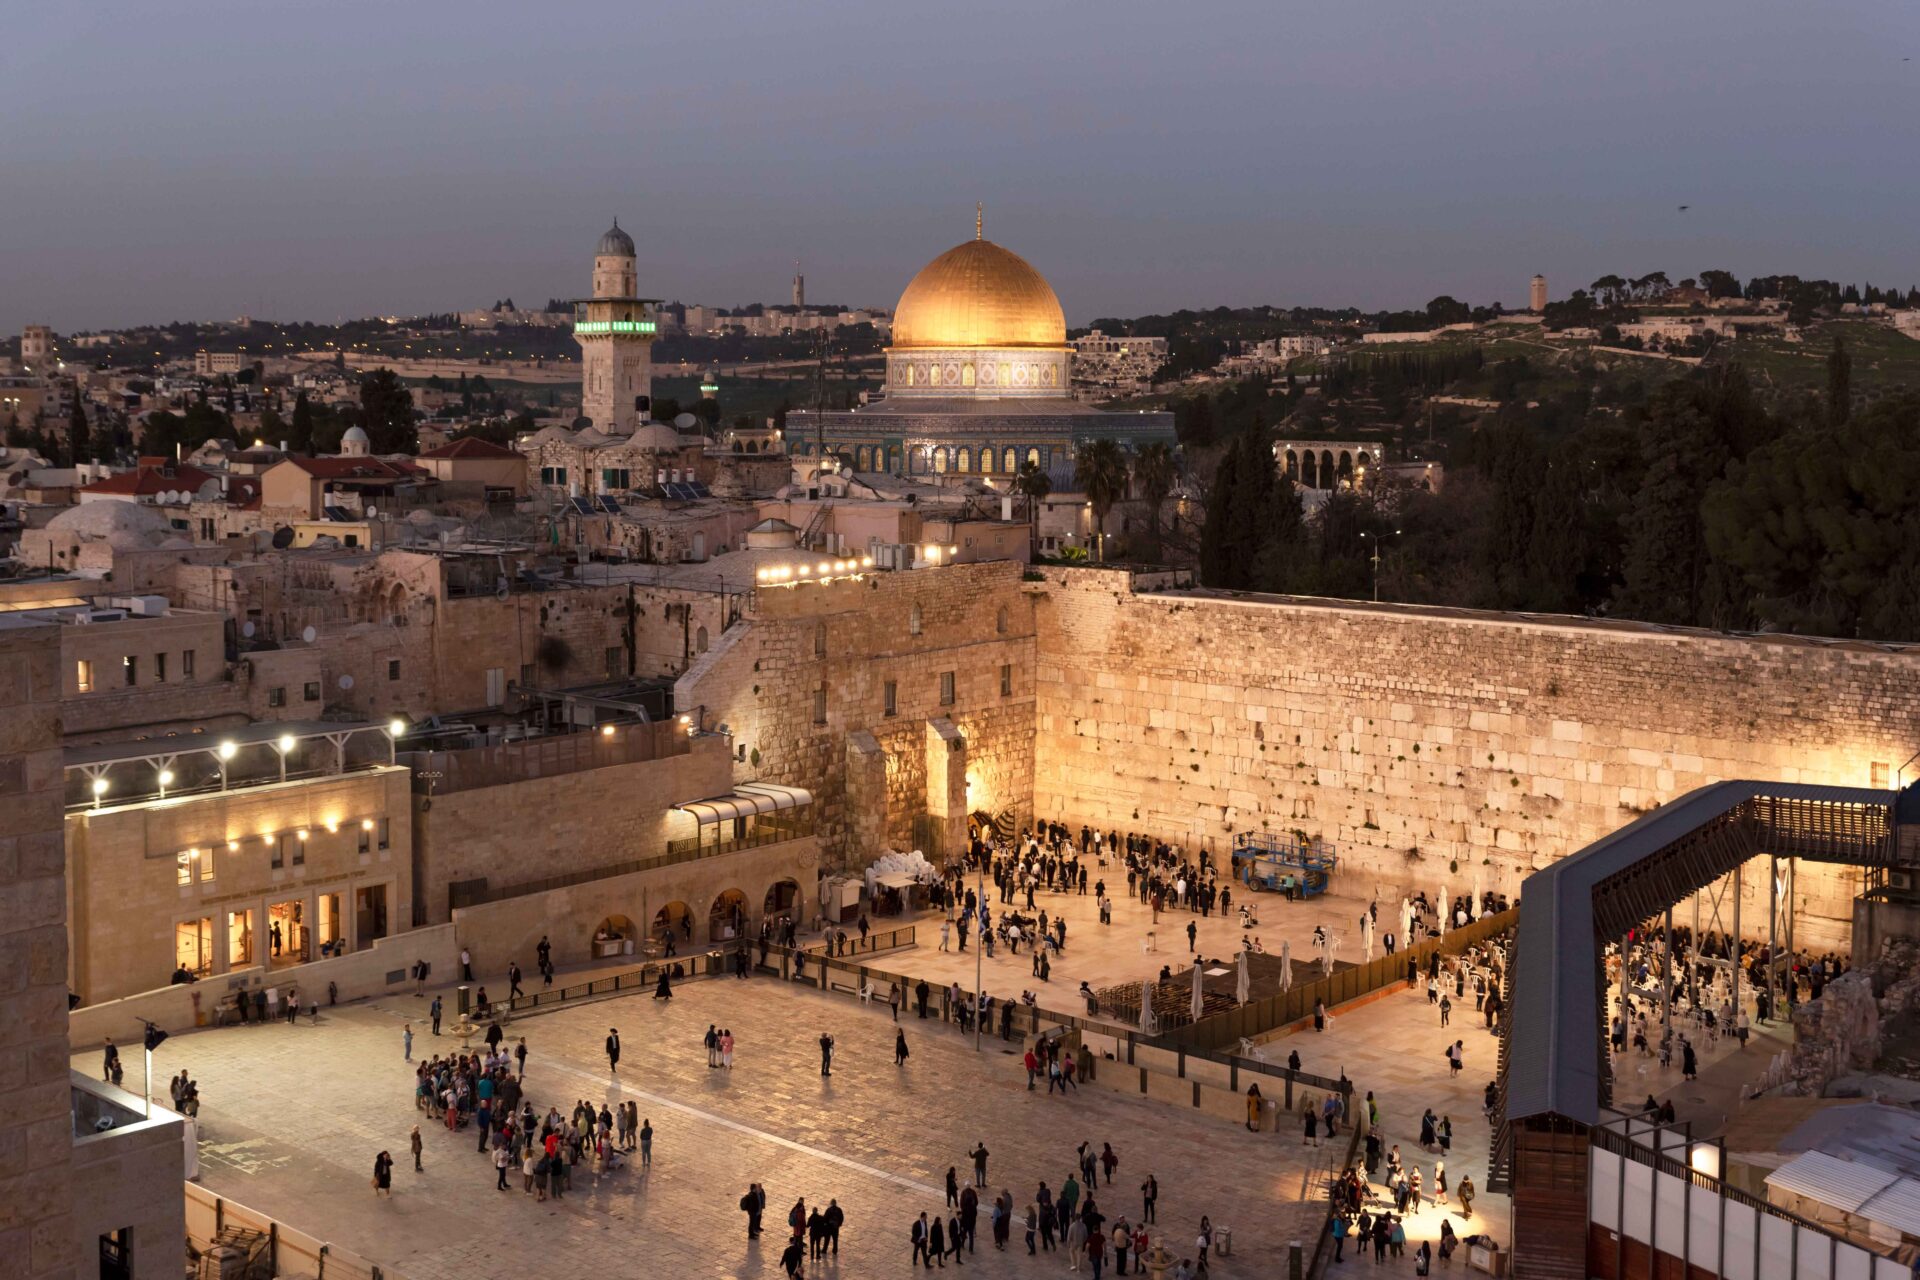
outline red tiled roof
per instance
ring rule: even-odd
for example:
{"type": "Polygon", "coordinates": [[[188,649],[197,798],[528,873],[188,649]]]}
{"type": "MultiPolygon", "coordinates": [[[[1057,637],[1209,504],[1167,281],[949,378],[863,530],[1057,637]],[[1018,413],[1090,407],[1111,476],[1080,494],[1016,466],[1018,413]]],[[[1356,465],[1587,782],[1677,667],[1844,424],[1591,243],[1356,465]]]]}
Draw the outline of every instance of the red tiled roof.
{"type": "Polygon", "coordinates": [[[284,459],[317,478],[335,480],[362,479],[366,480],[405,479],[425,474],[424,470],[412,464],[403,464],[376,457],[309,457],[297,455],[289,455],[284,459]]]}
{"type": "MultiPolygon", "coordinates": [[[[172,464],[169,468],[161,465],[143,465],[132,471],[121,472],[83,488],[81,493],[135,496],[150,496],[169,491],[183,491],[197,493],[206,483],[218,481],[218,476],[187,464],[172,464]]],[[[142,458],[143,464],[156,461],[142,458]]]]}
{"type": "Polygon", "coordinates": [[[419,454],[419,458],[448,459],[517,459],[522,456],[515,451],[475,436],[466,436],[419,454]]]}

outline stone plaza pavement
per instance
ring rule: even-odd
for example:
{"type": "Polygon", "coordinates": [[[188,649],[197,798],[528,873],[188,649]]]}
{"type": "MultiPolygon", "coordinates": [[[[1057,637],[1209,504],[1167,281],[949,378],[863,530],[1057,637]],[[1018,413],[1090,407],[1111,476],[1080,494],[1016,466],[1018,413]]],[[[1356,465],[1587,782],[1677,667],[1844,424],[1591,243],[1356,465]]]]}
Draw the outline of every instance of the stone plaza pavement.
{"type": "MultiPolygon", "coordinates": [[[[990,1149],[989,1191],[1011,1188],[1022,1212],[1041,1178],[1058,1190],[1082,1141],[1111,1142],[1121,1161],[1113,1190],[1098,1194],[1107,1215],[1139,1215],[1138,1184],[1152,1171],[1162,1184],[1157,1226],[1187,1255],[1203,1212],[1232,1230],[1232,1256],[1214,1261],[1218,1274],[1280,1275],[1291,1238],[1311,1239],[1322,1210],[1300,1202],[1316,1152],[1303,1151],[1292,1132],[1255,1134],[1187,1110],[1090,1086],[1065,1099],[1027,1090],[1012,1047],[992,1040],[981,1057],[952,1028],[902,1015],[912,1055],[904,1071],[892,1065],[893,1026],[885,1009],[764,979],[687,981],[669,1005],[641,993],[568,1006],[509,1024],[530,1045],[527,1086],[537,1107],[633,1097],[656,1128],[654,1171],[620,1170],[595,1188],[588,1173],[566,1199],[539,1203],[518,1189],[501,1193],[472,1136],[427,1123],[412,1103],[413,1070],[402,1060],[401,1025],[413,1020],[416,1058],[459,1043],[428,1034],[424,999],[398,994],[323,1012],[317,1024],[230,1027],[174,1036],[156,1053],[155,1084],[185,1066],[201,1086],[202,1185],[317,1236],[338,1242],[409,1280],[565,1274],[743,1277],[778,1274],[784,1217],[798,1195],[811,1207],[835,1196],[847,1213],[842,1260],[822,1273],[861,1276],[906,1271],[913,1216],[942,1209],[944,1173],[980,1140],[990,1149]],[[767,1235],[749,1246],[737,1202],[750,1181],[762,1181],[769,1195],[767,1235]],[[739,1045],[731,1074],[708,1069],[701,1038],[710,1022],[733,1030],[739,1045]],[[369,1186],[373,1157],[383,1147],[396,1157],[394,1196],[377,1200],[369,1186]],[[620,1027],[624,1052],[617,1082],[609,1075],[602,1045],[609,1026],[620,1027]],[[817,1038],[825,1029],[839,1044],[833,1077],[820,1076],[817,1038]],[[415,1174],[407,1157],[409,1127],[422,1121],[425,1171],[415,1174]]],[[[1064,1260],[1027,1258],[1017,1231],[1008,1253],[994,1252],[983,1212],[976,1276],[1029,1276],[1064,1260]]],[[[91,1070],[98,1055],[77,1055],[77,1067],[91,1070]]]]}

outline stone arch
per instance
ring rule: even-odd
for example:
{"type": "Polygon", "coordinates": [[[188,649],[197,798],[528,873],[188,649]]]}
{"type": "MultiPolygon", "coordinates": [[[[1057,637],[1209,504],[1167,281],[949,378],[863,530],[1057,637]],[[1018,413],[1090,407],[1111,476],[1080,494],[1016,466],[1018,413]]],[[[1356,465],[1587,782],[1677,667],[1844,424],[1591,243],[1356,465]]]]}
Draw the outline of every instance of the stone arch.
{"type": "Polygon", "coordinates": [[[694,647],[696,654],[703,654],[707,652],[709,647],[709,631],[704,625],[696,629],[694,647]]]}
{"type": "Polygon", "coordinates": [[[899,456],[897,447],[890,446],[886,448],[884,471],[894,473],[898,471],[899,456]]]}
{"type": "Polygon", "coordinates": [[[771,920],[784,915],[799,923],[803,917],[804,900],[799,883],[793,878],[782,878],[771,883],[766,890],[763,900],[763,918],[771,920]]]}
{"type": "Polygon", "coordinates": [[[863,471],[871,470],[872,452],[871,446],[858,446],[856,453],[856,469],[863,471]]]}
{"type": "Polygon", "coordinates": [[[407,592],[404,585],[396,582],[385,592],[385,613],[391,619],[397,619],[405,615],[407,604],[407,592]]]}
{"type": "Polygon", "coordinates": [[[603,917],[590,939],[590,944],[595,944],[588,954],[598,957],[599,951],[598,944],[607,939],[619,939],[631,942],[637,940],[638,934],[631,920],[625,915],[616,913],[603,917]]]}
{"type": "Polygon", "coordinates": [[[1318,468],[1316,456],[1312,451],[1306,451],[1299,459],[1299,481],[1302,486],[1309,489],[1318,488],[1318,468]]]}
{"type": "Polygon", "coordinates": [[[1331,489],[1335,487],[1336,477],[1336,463],[1333,453],[1329,450],[1322,450],[1320,458],[1320,488],[1331,489]]]}
{"type": "Polygon", "coordinates": [[[649,935],[655,942],[663,942],[670,936],[678,943],[690,942],[692,937],[692,914],[687,902],[675,900],[664,905],[655,913],[649,935]]]}
{"type": "Polygon", "coordinates": [[[714,900],[708,911],[708,943],[716,943],[733,940],[745,935],[747,897],[743,891],[736,888],[722,891],[714,900]]]}
{"type": "Polygon", "coordinates": [[[1300,461],[1296,451],[1290,448],[1284,451],[1283,457],[1284,471],[1286,475],[1297,483],[1299,478],[1300,468],[1300,461]]]}
{"type": "Polygon", "coordinates": [[[1009,627],[1009,612],[1007,607],[1003,605],[998,608],[996,616],[996,634],[1007,634],[1009,627]]]}
{"type": "Polygon", "coordinates": [[[946,474],[949,464],[949,451],[944,445],[934,449],[932,456],[932,469],[935,474],[946,474]]]}
{"type": "Polygon", "coordinates": [[[1354,475],[1354,466],[1352,453],[1343,449],[1339,456],[1337,475],[1341,486],[1350,486],[1354,475]]]}
{"type": "Polygon", "coordinates": [[[1003,449],[1003,471],[1007,474],[1015,474],[1018,470],[1017,449],[1010,445],[1003,449]]]}
{"type": "Polygon", "coordinates": [[[972,471],[972,457],[971,450],[966,447],[957,447],[954,452],[953,468],[956,472],[964,474],[972,471]]]}

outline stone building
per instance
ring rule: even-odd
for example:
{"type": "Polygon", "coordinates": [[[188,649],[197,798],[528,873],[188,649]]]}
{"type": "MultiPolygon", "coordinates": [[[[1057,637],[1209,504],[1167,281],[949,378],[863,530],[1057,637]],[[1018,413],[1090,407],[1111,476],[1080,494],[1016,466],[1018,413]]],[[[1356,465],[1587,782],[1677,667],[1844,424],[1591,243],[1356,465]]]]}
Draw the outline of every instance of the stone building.
{"type": "Polygon", "coordinates": [[[633,240],[616,222],[596,245],[590,297],[575,302],[574,337],[581,347],[582,411],[591,426],[608,435],[625,435],[647,419],[651,393],[651,346],[657,332],[656,301],[637,297],[636,249],[633,240]]]}

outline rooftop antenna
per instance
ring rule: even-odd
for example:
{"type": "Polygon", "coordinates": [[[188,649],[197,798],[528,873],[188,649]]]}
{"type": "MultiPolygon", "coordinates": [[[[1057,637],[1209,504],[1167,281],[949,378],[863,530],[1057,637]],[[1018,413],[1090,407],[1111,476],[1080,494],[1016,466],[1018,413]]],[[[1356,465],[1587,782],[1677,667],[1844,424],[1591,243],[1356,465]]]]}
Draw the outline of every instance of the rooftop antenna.
{"type": "Polygon", "coordinates": [[[984,207],[982,202],[976,202],[976,241],[983,240],[983,228],[984,218],[983,213],[984,207]]]}

